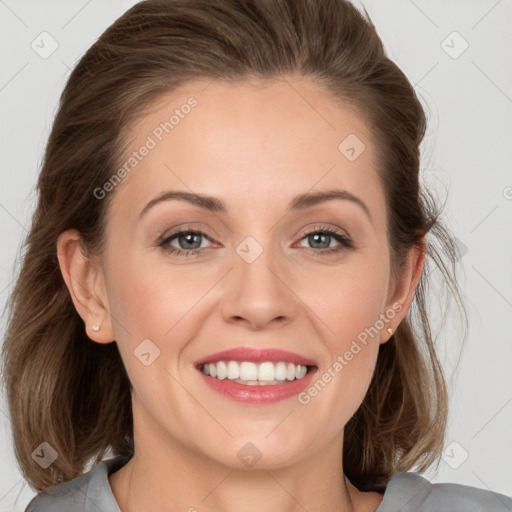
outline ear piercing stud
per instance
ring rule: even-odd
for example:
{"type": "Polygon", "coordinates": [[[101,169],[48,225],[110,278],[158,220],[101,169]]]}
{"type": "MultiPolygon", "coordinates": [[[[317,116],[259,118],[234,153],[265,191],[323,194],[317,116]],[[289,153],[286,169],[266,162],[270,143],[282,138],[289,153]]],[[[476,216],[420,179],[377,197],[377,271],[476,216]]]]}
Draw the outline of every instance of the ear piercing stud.
{"type": "Polygon", "coordinates": [[[92,326],[92,330],[95,331],[99,331],[100,326],[97,324],[96,324],[92,326]]]}
{"type": "Polygon", "coordinates": [[[387,330],[389,334],[393,334],[393,329],[392,328],[388,328],[387,330]]]}

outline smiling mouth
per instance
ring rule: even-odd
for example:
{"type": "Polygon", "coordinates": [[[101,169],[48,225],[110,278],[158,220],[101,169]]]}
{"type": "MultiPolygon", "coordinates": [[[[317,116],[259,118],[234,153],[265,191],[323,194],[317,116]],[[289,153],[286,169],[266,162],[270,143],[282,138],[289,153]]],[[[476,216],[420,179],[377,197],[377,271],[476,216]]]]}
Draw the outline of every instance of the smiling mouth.
{"type": "Polygon", "coordinates": [[[290,362],[284,361],[274,362],[268,361],[260,363],[256,363],[251,361],[240,361],[231,360],[227,361],[219,361],[212,363],[199,364],[197,368],[205,375],[218,380],[223,380],[235,382],[240,384],[256,386],[277,385],[302,379],[309,373],[316,370],[316,366],[295,364],[290,362]]]}

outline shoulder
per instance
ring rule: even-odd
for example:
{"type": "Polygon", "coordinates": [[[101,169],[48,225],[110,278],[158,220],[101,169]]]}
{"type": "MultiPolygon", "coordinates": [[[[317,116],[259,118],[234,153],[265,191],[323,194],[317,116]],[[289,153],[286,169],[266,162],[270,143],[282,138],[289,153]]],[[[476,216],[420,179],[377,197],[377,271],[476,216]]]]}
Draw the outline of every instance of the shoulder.
{"type": "Polygon", "coordinates": [[[386,489],[383,500],[376,512],[389,512],[399,510],[403,512],[419,511],[426,512],[512,512],[512,499],[502,494],[469,486],[450,483],[432,483],[422,476],[411,472],[401,472],[395,474],[390,480],[386,489]]]}
{"type": "Polygon", "coordinates": [[[54,486],[33,498],[26,507],[25,512],[99,512],[121,512],[114,497],[108,481],[108,475],[123,466],[129,460],[130,456],[118,456],[107,460],[104,460],[87,472],[71,480],[54,486]]]}

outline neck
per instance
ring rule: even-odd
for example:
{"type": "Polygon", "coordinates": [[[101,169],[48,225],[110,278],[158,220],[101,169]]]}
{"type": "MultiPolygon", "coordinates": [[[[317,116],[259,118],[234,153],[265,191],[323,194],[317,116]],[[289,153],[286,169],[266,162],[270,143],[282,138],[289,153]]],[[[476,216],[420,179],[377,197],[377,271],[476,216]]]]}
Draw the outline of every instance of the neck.
{"type": "Polygon", "coordinates": [[[125,466],[109,477],[111,487],[122,512],[162,511],[175,510],[210,512],[234,512],[242,509],[247,512],[259,512],[263,509],[287,512],[303,511],[342,512],[355,512],[361,494],[345,477],[342,470],[342,448],[343,438],[342,433],[321,450],[308,457],[299,458],[285,467],[279,467],[270,461],[262,467],[242,469],[215,461],[176,442],[163,448],[135,438],[136,453],[125,466]]]}

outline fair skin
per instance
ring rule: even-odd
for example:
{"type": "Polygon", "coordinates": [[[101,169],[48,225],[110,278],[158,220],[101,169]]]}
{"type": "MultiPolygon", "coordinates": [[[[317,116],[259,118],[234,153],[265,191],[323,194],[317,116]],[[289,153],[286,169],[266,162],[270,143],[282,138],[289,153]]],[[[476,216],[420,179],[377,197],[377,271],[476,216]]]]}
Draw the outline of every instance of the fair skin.
{"type": "MultiPolygon", "coordinates": [[[[76,308],[85,323],[88,336],[97,343],[116,342],[132,384],[135,454],[129,463],[108,478],[122,512],[182,510],[219,511],[375,511],[383,498],[380,493],[360,492],[344,477],[342,469],[343,428],[362,402],[373,373],[380,344],[386,343],[408,310],[424,263],[421,250],[411,249],[399,282],[391,280],[384,191],[375,168],[375,148],[367,126],[353,111],[324,92],[318,84],[304,78],[290,77],[262,85],[193,82],[164,97],[131,128],[134,150],[140,147],[155,128],[193,95],[199,103],[135,168],[114,191],[106,226],[106,245],[99,258],[86,258],[77,231],[63,232],[57,246],[62,272],[76,308]],[[308,404],[299,403],[296,396],[268,404],[241,403],[226,398],[206,386],[192,362],[215,352],[241,346],[286,349],[314,360],[321,376],[361,333],[397,302],[403,307],[308,404]],[[212,212],[182,200],[161,201],[139,216],[146,203],[169,189],[211,195],[225,202],[227,212],[212,212]],[[174,255],[157,244],[181,227],[201,231],[200,254],[174,255]],[[365,203],[368,213],[358,202],[339,198],[288,212],[288,204],[297,194],[342,188],[365,203]],[[352,162],[337,149],[347,134],[356,134],[367,148],[352,162]],[[264,250],[256,260],[249,264],[235,250],[247,236],[252,236],[264,250]],[[146,367],[133,352],[147,338],[161,351],[159,357],[146,367]],[[237,454],[248,441],[257,447],[262,456],[252,468],[244,467],[237,454]],[[354,247],[346,248],[334,237],[315,242],[308,234],[323,231],[317,228],[328,227],[351,239],[354,247]],[[341,250],[326,255],[326,247],[337,247],[341,250]]],[[[176,236],[168,246],[191,252],[186,241],[176,236]]]]}

